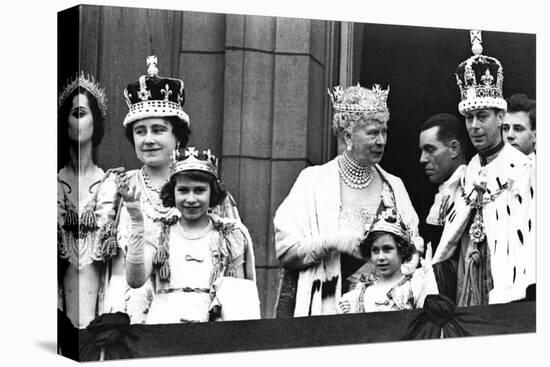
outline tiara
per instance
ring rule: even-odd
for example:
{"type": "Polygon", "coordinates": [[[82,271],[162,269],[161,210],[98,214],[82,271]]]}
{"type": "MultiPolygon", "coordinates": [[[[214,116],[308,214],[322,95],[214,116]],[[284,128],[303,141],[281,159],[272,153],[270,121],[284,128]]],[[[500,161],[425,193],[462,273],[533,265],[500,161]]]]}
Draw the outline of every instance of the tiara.
{"type": "Polygon", "coordinates": [[[82,72],[76,74],[75,78],[71,81],[68,81],[68,83],[63,90],[59,95],[58,100],[58,108],[62,106],[66,101],[67,98],[79,87],[83,88],[93,95],[97,102],[101,112],[102,116],[105,117],[107,108],[105,90],[99,87],[99,84],[95,81],[94,77],[87,74],[85,76],[84,71],[80,71],[82,72]]]}
{"type": "Polygon", "coordinates": [[[346,88],[339,86],[334,87],[332,93],[329,89],[328,93],[331,99],[335,112],[387,112],[387,100],[389,92],[389,86],[385,90],[381,88],[379,84],[374,84],[372,89],[361,87],[358,82],[357,85],[346,88]]]}
{"type": "Polygon", "coordinates": [[[218,178],[218,159],[212,154],[210,149],[203,151],[201,155],[195,147],[189,147],[183,153],[184,157],[182,159],[180,151],[175,152],[172,159],[175,161],[174,168],[172,175],[186,171],[196,170],[206,172],[212,174],[216,178],[218,178]]]}
{"type": "Polygon", "coordinates": [[[375,231],[381,231],[388,232],[394,234],[410,243],[411,237],[411,230],[409,226],[404,222],[402,218],[397,212],[394,208],[388,208],[380,213],[376,219],[373,223],[371,227],[370,232],[375,231]]]}

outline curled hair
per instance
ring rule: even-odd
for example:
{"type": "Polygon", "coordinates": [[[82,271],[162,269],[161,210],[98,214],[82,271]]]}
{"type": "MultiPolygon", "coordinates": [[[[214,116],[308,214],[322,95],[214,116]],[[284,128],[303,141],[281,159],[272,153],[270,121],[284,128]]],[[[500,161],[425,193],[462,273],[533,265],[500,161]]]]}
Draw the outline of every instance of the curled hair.
{"type": "MultiPolygon", "coordinates": [[[[99,146],[104,135],[104,117],[101,112],[99,105],[96,99],[89,91],[82,87],[78,87],[68,96],[58,110],[58,165],[58,170],[67,164],[70,158],[69,146],[71,143],[68,133],[68,122],[74,97],[81,94],[87,97],[93,120],[93,125],[92,144],[93,148],[99,146]]],[[[96,159],[94,148],[93,151],[93,158],[94,164],[96,159]]]]}
{"type": "Polygon", "coordinates": [[[352,133],[355,125],[359,120],[368,121],[373,120],[383,122],[389,122],[390,114],[388,110],[381,112],[335,112],[333,119],[333,130],[334,134],[338,137],[343,137],[347,133],[352,133]]]}
{"type": "MultiPolygon", "coordinates": [[[[189,137],[191,133],[189,126],[185,123],[177,116],[169,116],[167,117],[158,117],[165,121],[170,123],[172,127],[172,130],[176,138],[177,143],[179,143],[181,147],[185,147],[189,141],[189,137]]],[[[125,134],[128,140],[132,146],[135,146],[135,143],[133,135],[133,126],[137,121],[128,124],[125,128],[125,134]]]]}
{"type": "Polygon", "coordinates": [[[531,130],[536,130],[536,101],[532,99],[528,98],[528,96],[524,94],[514,94],[507,99],[507,112],[526,112],[529,118],[531,130]]]}
{"type": "Polygon", "coordinates": [[[172,175],[169,181],[162,187],[160,196],[163,206],[168,207],[175,207],[175,188],[178,177],[183,177],[192,180],[209,184],[211,192],[209,204],[209,207],[212,208],[220,204],[227,196],[225,185],[222,181],[218,180],[211,174],[203,171],[195,170],[191,170],[187,171],[181,172],[172,175]]]}
{"type": "Polygon", "coordinates": [[[362,256],[366,258],[371,258],[371,249],[374,242],[378,239],[385,235],[391,235],[396,243],[397,251],[401,258],[403,263],[410,261],[412,259],[412,255],[415,253],[416,249],[414,245],[406,241],[402,238],[392,233],[384,231],[374,231],[369,233],[364,241],[360,245],[360,251],[362,256]]]}

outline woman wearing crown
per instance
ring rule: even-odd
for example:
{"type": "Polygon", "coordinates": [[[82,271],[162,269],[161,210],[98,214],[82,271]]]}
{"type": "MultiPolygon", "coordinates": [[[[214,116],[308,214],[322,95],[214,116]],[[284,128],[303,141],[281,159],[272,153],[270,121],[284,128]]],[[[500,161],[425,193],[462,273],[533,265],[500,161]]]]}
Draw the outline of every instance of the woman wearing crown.
{"type": "MultiPolygon", "coordinates": [[[[143,163],[141,169],[124,172],[116,172],[115,178],[116,184],[131,187],[139,197],[139,208],[144,217],[142,228],[144,241],[156,244],[161,232],[161,222],[177,214],[177,209],[163,206],[160,196],[162,186],[168,182],[173,168],[171,157],[176,150],[185,147],[190,136],[189,118],[182,108],[185,101],[184,85],[182,80],[158,76],[157,59],[154,55],[147,58],[148,70],[147,75],[142,75],[137,82],[129,84],[123,93],[130,109],[123,122],[128,139],[134,148],[138,159],[143,163]]],[[[116,237],[120,251],[112,262],[105,289],[105,312],[125,311],[130,317],[131,323],[144,323],[154,295],[152,282],[148,281],[140,288],[133,289],[126,283],[124,258],[129,244],[136,235],[126,203],[121,203],[122,207],[117,212],[116,237]]],[[[229,196],[213,210],[220,215],[240,220],[234,202],[229,196]]]]}
{"type": "MultiPolygon", "coordinates": [[[[227,194],[223,184],[218,178],[216,159],[208,149],[201,157],[193,147],[185,151],[185,158],[177,163],[169,181],[162,187],[161,194],[163,206],[174,209],[172,217],[161,220],[161,236],[153,238],[148,237],[144,229],[144,218],[139,201],[140,194],[123,182],[119,187],[131,220],[132,235],[128,243],[126,258],[126,278],[131,287],[141,287],[149,278],[153,280],[154,297],[146,321],[149,324],[192,322],[204,322],[217,319],[224,312],[224,301],[221,302],[221,314],[216,291],[228,281],[222,277],[231,277],[252,280],[245,282],[255,295],[253,304],[246,304],[237,288],[233,288],[237,294],[233,294],[233,299],[241,299],[240,308],[256,309],[255,317],[259,317],[259,304],[255,282],[255,271],[253,253],[247,253],[252,247],[248,230],[239,221],[224,219],[207,211],[223,201],[227,194]]],[[[246,285],[241,291],[247,294],[246,285]]]]}
{"type": "Polygon", "coordinates": [[[98,314],[98,296],[102,266],[105,255],[101,239],[101,231],[111,218],[116,191],[116,187],[110,187],[105,181],[105,172],[95,164],[95,152],[102,139],[104,130],[103,124],[106,112],[106,100],[104,92],[93,79],[83,73],[76,76],[60,93],[58,101],[58,164],[60,168],[57,178],[58,184],[58,266],[59,302],[58,307],[76,328],[85,328],[98,314]]]}
{"type": "MultiPolygon", "coordinates": [[[[341,143],[345,144],[345,151],[326,164],[307,168],[301,172],[287,197],[279,207],[274,218],[276,253],[284,268],[287,275],[298,272],[295,303],[294,308],[289,311],[295,316],[323,315],[336,313],[339,299],[349,283],[354,283],[359,277],[374,272],[373,266],[365,262],[359,250],[359,245],[377,214],[386,208],[395,208],[412,228],[416,245],[422,250],[423,242],[417,235],[418,218],[402,181],[384,170],[378,164],[382,157],[387,139],[387,125],[389,114],[386,101],[389,90],[383,90],[376,84],[371,90],[358,85],[347,88],[336,87],[331,95],[334,109],[333,128],[341,143]]],[[[413,270],[419,258],[416,252],[408,266],[413,270]]],[[[285,276],[282,286],[292,288],[284,283],[292,280],[292,276],[285,276]]]]}

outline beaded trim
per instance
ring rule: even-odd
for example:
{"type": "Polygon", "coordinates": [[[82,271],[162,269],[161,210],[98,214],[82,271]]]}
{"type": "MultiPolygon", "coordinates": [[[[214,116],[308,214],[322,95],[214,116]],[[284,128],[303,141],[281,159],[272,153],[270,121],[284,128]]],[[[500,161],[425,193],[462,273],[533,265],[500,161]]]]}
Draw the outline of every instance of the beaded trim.
{"type": "Polygon", "coordinates": [[[372,165],[363,166],[346,152],[338,158],[338,164],[340,176],[347,186],[354,189],[365,189],[370,185],[374,177],[374,169],[372,165]]]}

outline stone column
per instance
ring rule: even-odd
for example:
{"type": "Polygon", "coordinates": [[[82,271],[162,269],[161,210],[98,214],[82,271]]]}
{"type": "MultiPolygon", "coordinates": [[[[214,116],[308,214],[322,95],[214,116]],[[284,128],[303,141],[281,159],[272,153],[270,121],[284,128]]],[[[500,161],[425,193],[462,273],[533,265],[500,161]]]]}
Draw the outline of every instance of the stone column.
{"type": "Polygon", "coordinates": [[[226,20],[224,102],[223,129],[223,179],[236,198],[243,221],[250,231],[254,244],[256,259],[256,265],[263,317],[273,317],[278,288],[279,261],[275,257],[272,219],[277,208],[289,191],[299,172],[308,165],[326,162],[328,145],[327,102],[326,90],[330,73],[326,69],[327,49],[326,44],[330,23],[325,21],[285,18],[236,15],[227,15],[226,20]]]}

